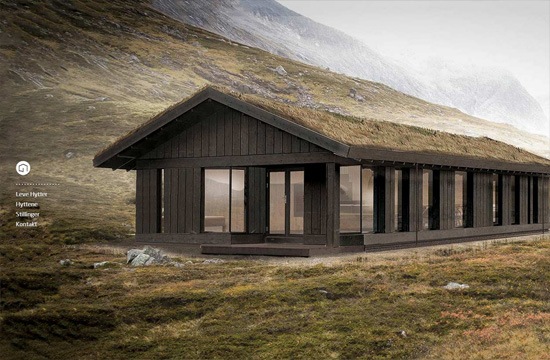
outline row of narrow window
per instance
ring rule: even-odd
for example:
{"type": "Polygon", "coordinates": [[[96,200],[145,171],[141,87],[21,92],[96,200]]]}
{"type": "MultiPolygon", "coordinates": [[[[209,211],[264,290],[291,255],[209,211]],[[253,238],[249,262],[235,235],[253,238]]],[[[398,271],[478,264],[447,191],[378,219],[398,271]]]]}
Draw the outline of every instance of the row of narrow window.
{"type": "MultiPolygon", "coordinates": [[[[231,169],[206,169],[204,173],[204,232],[246,232],[245,218],[245,169],[231,169]]],[[[373,170],[359,166],[342,166],[340,170],[340,233],[370,233],[379,231],[375,226],[375,179],[373,170]]],[[[290,234],[303,234],[304,171],[295,171],[287,175],[283,172],[270,173],[270,201],[268,213],[269,232],[273,234],[285,233],[285,204],[289,195],[290,217],[290,234]],[[288,195],[284,191],[285,177],[289,175],[290,191],[288,195]],[[279,204],[276,199],[281,199],[279,204]]],[[[394,170],[393,227],[395,231],[410,231],[408,210],[411,187],[409,186],[407,170],[394,170]]],[[[422,210],[418,217],[420,230],[438,229],[439,214],[434,193],[434,172],[430,170],[422,170],[422,210]]],[[[471,226],[467,221],[468,195],[467,172],[454,172],[454,228],[471,226]]],[[[492,215],[494,224],[499,226],[499,186],[498,175],[492,175],[492,215]]],[[[511,224],[519,223],[519,213],[516,189],[516,176],[511,176],[510,212],[511,224]]],[[[529,219],[529,223],[536,222],[536,219],[529,219]]]]}
{"type": "MultiPolygon", "coordinates": [[[[375,225],[375,198],[374,173],[371,169],[358,166],[341,167],[340,174],[340,232],[347,233],[368,232],[377,232],[375,225]]],[[[409,231],[409,193],[411,189],[406,178],[406,170],[395,169],[394,172],[393,227],[395,231],[409,231]]],[[[434,194],[434,171],[425,169],[422,173],[422,199],[421,214],[418,218],[420,230],[439,229],[439,211],[436,198],[434,194]]],[[[472,227],[467,218],[469,204],[467,172],[455,171],[454,176],[454,199],[453,228],[472,227]]],[[[517,176],[510,176],[510,200],[509,207],[511,224],[519,224],[519,193],[516,189],[517,176]]],[[[493,225],[501,225],[499,190],[499,175],[493,173],[492,180],[492,217],[493,225]]],[[[529,213],[528,223],[538,223],[537,208],[536,204],[533,208],[533,214],[529,213]]],[[[538,194],[529,194],[529,198],[538,201],[538,194]]],[[[537,185],[529,186],[529,192],[537,191],[537,185]]]]}

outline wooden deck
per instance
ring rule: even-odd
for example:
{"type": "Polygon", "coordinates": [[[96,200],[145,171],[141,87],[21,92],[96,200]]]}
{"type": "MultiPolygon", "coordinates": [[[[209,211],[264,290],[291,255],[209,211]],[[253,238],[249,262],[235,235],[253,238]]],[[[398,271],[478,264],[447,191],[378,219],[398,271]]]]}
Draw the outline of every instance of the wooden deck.
{"type": "Polygon", "coordinates": [[[364,246],[349,246],[333,248],[322,245],[310,245],[291,243],[256,243],[252,244],[205,244],[201,245],[201,254],[224,255],[255,255],[278,256],[307,257],[334,254],[346,252],[364,252],[364,246]]]}

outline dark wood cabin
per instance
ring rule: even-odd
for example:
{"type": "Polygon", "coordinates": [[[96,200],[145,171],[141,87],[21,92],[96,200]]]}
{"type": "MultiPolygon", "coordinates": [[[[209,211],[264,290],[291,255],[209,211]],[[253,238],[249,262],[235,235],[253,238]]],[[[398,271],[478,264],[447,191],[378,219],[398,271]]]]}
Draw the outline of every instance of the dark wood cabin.
{"type": "Polygon", "coordinates": [[[93,166],[136,171],[136,242],[200,244],[203,253],[304,256],[341,251],[359,251],[378,246],[425,243],[544,232],[550,222],[550,167],[546,158],[536,162],[509,161],[449,154],[390,150],[373,147],[347,144],[289,119],[278,111],[272,111],[222,91],[207,87],[188,99],[160,114],[98,154],[93,166]]]}

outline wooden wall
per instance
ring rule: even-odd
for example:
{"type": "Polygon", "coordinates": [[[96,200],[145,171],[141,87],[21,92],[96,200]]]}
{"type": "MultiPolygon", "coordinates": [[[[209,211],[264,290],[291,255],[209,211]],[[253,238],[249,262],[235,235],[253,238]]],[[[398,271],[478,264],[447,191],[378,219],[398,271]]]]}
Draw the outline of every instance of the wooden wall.
{"type": "Polygon", "coordinates": [[[434,186],[439,188],[438,200],[439,216],[439,226],[436,228],[444,230],[454,228],[455,200],[454,175],[454,171],[441,170],[437,172],[438,176],[434,172],[434,186]],[[436,177],[440,178],[438,182],[436,182],[436,177]]]}
{"type": "Polygon", "coordinates": [[[493,207],[492,184],[492,173],[473,173],[472,202],[473,227],[478,227],[493,226],[493,207]]]}
{"type": "Polygon", "coordinates": [[[499,175],[499,200],[498,204],[499,208],[499,220],[500,224],[504,226],[510,225],[515,221],[512,217],[511,208],[512,201],[511,196],[512,196],[511,189],[511,175],[499,175]]]}
{"type": "Polygon", "coordinates": [[[409,215],[408,219],[409,223],[409,231],[421,230],[422,212],[422,169],[412,168],[408,170],[409,184],[409,198],[408,202],[409,206],[409,215]]]}
{"type": "Polygon", "coordinates": [[[550,222],[550,177],[545,177],[542,182],[543,182],[542,190],[541,203],[541,208],[543,212],[543,214],[541,214],[541,218],[544,219],[544,224],[546,228],[549,228],[550,222]]]}
{"type": "Polygon", "coordinates": [[[327,201],[326,223],[327,231],[326,240],[327,238],[327,246],[336,247],[340,245],[340,168],[334,163],[327,163],[326,166],[327,201]]]}
{"type": "Polygon", "coordinates": [[[266,196],[267,192],[266,187],[266,168],[257,167],[251,167],[247,171],[248,175],[246,184],[247,192],[245,196],[248,210],[247,215],[247,229],[250,234],[264,234],[266,229],[267,204],[266,196]]]}
{"type": "Polygon", "coordinates": [[[161,184],[161,170],[154,169],[152,170],[138,170],[136,178],[136,234],[160,233],[161,229],[161,200],[162,198],[160,182],[161,184]]]}
{"type": "Polygon", "coordinates": [[[200,233],[203,219],[201,208],[202,201],[201,196],[202,176],[200,168],[182,168],[178,169],[164,169],[164,220],[163,233],[200,233]]]}
{"type": "Polygon", "coordinates": [[[373,169],[374,183],[374,232],[381,233],[386,233],[393,232],[395,229],[394,213],[395,215],[395,172],[393,167],[376,167],[373,169]]]}
{"type": "Polygon", "coordinates": [[[327,195],[326,172],[326,166],[322,164],[320,165],[313,165],[305,167],[304,178],[304,235],[326,235],[327,231],[327,223],[326,219],[327,209],[327,195]]]}
{"type": "Polygon", "coordinates": [[[319,152],[329,152],[320,147],[230,108],[224,107],[223,109],[193,125],[142,157],[142,159],[163,159],[229,156],[283,154],[319,152]]]}

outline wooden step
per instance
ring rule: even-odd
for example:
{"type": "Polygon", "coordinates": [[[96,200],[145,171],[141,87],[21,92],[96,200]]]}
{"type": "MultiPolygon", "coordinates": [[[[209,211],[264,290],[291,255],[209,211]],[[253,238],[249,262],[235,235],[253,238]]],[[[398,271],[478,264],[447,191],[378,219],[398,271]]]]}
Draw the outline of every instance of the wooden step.
{"type": "Polygon", "coordinates": [[[303,244],[304,241],[302,236],[283,236],[269,235],[265,237],[265,242],[267,243],[288,244],[303,244]]]}
{"type": "Polygon", "coordinates": [[[314,256],[318,256],[334,254],[346,252],[364,252],[364,245],[358,246],[328,247],[324,245],[310,245],[300,244],[278,243],[258,243],[254,244],[205,244],[201,245],[201,253],[213,255],[248,255],[271,256],[307,257],[314,256]]]}

